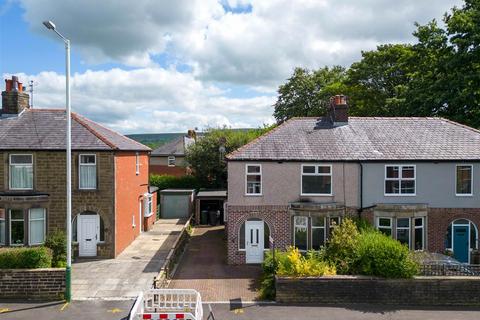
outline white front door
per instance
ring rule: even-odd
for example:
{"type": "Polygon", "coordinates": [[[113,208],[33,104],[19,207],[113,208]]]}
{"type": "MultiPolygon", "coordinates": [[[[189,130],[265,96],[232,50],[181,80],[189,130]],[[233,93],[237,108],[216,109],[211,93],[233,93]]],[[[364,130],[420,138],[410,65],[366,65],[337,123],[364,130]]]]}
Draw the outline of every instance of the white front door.
{"type": "Polygon", "coordinates": [[[264,221],[246,221],[245,226],[246,252],[246,263],[262,263],[264,256],[264,221]]]}
{"type": "Polygon", "coordinates": [[[79,256],[89,257],[97,255],[97,250],[98,234],[97,230],[99,229],[99,219],[98,215],[79,215],[77,221],[78,219],[77,231],[78,229],[79,252],[79,256]]]}

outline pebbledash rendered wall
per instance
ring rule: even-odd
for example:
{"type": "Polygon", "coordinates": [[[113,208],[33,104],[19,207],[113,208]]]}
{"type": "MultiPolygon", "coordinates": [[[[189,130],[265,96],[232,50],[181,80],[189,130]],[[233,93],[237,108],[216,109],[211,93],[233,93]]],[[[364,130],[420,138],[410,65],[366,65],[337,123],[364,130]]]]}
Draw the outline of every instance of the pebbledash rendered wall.
{"type": "Polygon", "coordinates": [[[359,276],[333,276],[329,277],[309,278],[286,278],[276,277],[276,301],[282,303],[347,304],[363,303],[386,305],[437,306],[480,306],[480,277],[418,277],[414,279],[387,279],[359,276]]]}
{"type": "Polygon", "coordinates": [[[47,268],[45,269],[0,269],[0,299],[20,299],[43,300],[61,300],[64,298],[65,290],[65,268],[47,268]]]}

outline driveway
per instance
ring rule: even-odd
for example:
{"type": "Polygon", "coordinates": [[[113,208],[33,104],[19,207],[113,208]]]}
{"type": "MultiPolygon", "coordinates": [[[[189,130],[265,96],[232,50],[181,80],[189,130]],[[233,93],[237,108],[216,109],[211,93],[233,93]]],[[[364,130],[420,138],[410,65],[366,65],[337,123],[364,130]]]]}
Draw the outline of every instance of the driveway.
{"type": "Polygon", "coordinates": [[[261,274],[261,267],[258,265],[248,265],[234,266],[225,264],[227,255],[224,227],[222,226],[208,227],[200,226],[195,228],[194,232],[190,241],[175,273],[168,287],[171,288],[189,288],[194,289],[200,292],[202,297],[202,301],[211,302],[238,301],[252,301],[257,298],[258,280],[261,274]]]}
{"type": "Polygon", "coordinates": [[[174,219],[170,220],[160,220],[155,223],[150,231],[143,233],[115,259],[97,260],[79,260],[72,265],[72,296],[74,300],[103,299],[131,299],[137,296],[138,292],[150,288],[162,265],[170,249],[184,225],[184,221],[174,219]]]}

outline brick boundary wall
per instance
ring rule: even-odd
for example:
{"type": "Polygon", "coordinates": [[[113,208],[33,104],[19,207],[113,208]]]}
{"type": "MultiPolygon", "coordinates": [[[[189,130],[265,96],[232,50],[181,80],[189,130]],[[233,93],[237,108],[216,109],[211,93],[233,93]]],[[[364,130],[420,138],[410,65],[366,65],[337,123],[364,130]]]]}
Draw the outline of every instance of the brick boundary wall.
{"type": "Polygon", "coordinates": [[[413,279],[386,279],[358,276],[335,276],[331,277],[311,278],[276,278],[276,302],[292,304],[299,303],[332,304],[350,304],[354,303],[365,304],[428,306],[480,306],[480,277],[417,277],[413,279]]]}
{"type": "Polygon", "coordinates": [[[0,269],[0,299],[20,299],[43,300],[62,300],[64,296],[66,284],[65,283],[65,268],[46,268],[44,269],[0,269]]]}

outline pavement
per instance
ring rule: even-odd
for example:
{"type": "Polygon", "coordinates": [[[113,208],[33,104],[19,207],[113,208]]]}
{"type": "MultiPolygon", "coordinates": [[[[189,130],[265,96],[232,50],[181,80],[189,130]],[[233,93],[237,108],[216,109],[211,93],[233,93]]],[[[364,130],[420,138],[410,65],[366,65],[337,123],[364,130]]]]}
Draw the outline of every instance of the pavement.
{"type": "Polygon", "coordinates": [[[258,280],[261,274],[261,267],[258,265],[246,265],[234,266],[226,264],[227,253],[224,226],[196,226],[194,231],[176,271],[167,288],[186,289],[194,289],[200,292],[203,301],[212,302],[221,302],[234,300],[239,301],[253,301],[257,299],[258,291],[258,280]]]}
{"type": "Polygon", "coordinates": [[[80,259],[72,265],[72,291],[74,300],[103,299],[134,299],[140,291],[150,288],[172,246],[183,227],[185,221],[174,219],[160,220],[155,223],[150,231],[143,233],[115,259],[89,260],[80,259]]]}
{"type": "MultiPolygon", "coordinates": [[[[465,307],[461,308],[419,308],[396,306],[349,305],[345,306],[298,306],[271,304],[254,304],[240,305],[228,304],[211,304],[214,316],[213,320],[231,320],[256,319],[273,320],[294,319],[359,320],[414,320],[418,319],[427,320],[480,320],[480,308],[465,307]]],[[[76,301],[70,304],[66,304],[62,302],[54,303],[10,303],[0,302],[0,319],[12,320],[21,319],[49,320],[78,319],[88,320],[93,319],[127,319],[133,301],[97,301],[76,301]]],[[[209,316],[209,306],[204,303],[204,320],[209,316]]]]}

